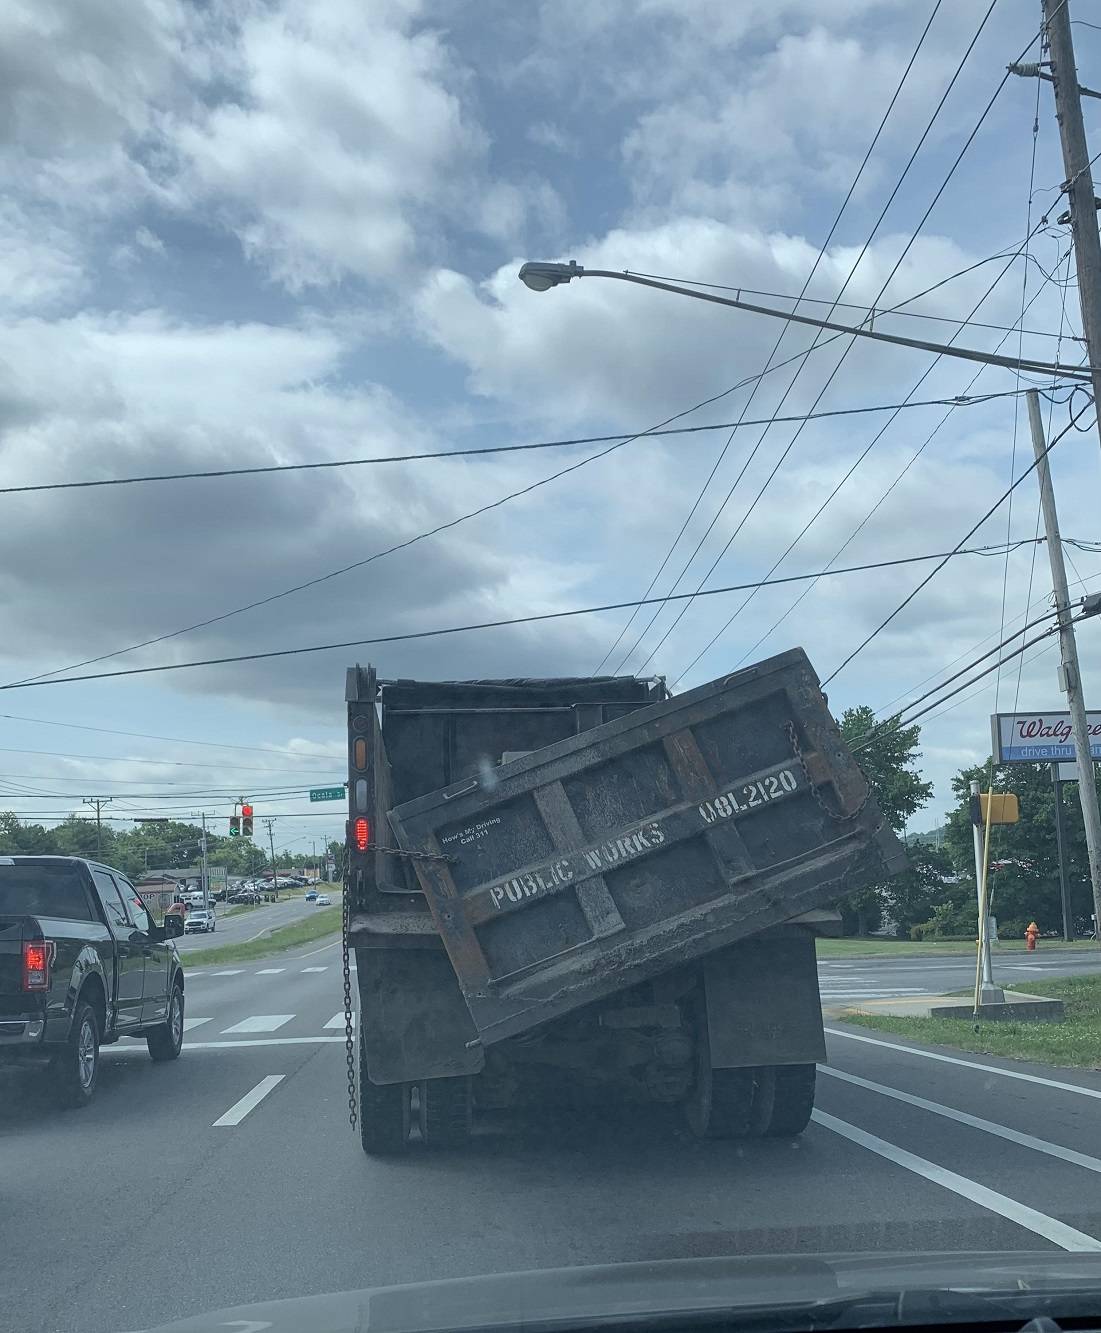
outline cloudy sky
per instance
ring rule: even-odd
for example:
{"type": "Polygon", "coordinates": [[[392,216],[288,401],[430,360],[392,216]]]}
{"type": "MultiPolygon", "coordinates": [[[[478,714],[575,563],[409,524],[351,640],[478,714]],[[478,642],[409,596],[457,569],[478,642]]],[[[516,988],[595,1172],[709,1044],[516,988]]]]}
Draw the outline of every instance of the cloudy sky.
{"type": "MultiPolygon", "coordinates": [[[[0,483],[7,486],[463,449],[645,430],[678,415],[690,426],[1016,390],[1011,373],[952,359],[844,338],[812,351],[813,330],[597,278],[537,296],[515,280],[523,258],[546,258],[758,290],[785,311],[803,286],[850,322],[951,279],[876,329],[1070,363],[1082,359],[1076,289],[1063,287],[1069,239],[1049,86],[1027,80],[1009,79],[915,239],[914,233],[1011,61],[1037,36],[1037,0],[999,0],[883,220],[878,219],[988,8],[986,0],[942,3],[824,255],[820,251],[933,8],[927,0],[234,0],[9,0],[0,13],[0,141],[7,187],[0,205],[0,483]]],[[[775,577],[952,548],[1032,457],[1023,405],[1011,396],[953,410],[938,406],[634,441],[588,463],[605,445],[273,475],[0,496],[0,666],[5,684],[106,657],[88,670],[111,670],[382,636],[642,597],[746,582],[775,577]]],[[[454,677],[645,670],[685,687],[800,643],[825,679],[930,568],[918,565],[694,602],[628,618],[625,612],[285,659],[9,691],[0,700],[0,786],[11,809],[62,812],[88,794],[113,794],[114,814],[229,809],[214,793],[255,793],[258,815],[283,811],[276,842],[301,850],[340,827],[338,817],[294,820],[309,785],[341,781],[343,671],[358,656],[387,676],[454,677]]],[[[829,684],[831,706],[895,707],[1044,609],[1046,556],[1025,546],[1013,554],[959,557],[829,684]]],[[[926,828],[945,810],[951,773],[986,754],[992,708],[1058,706],[1054,653],[1038,651],[927,723],[923,758],[938,799],[915,823],[926,828]]],[[[1071,433],[1052,456],[1066,535],[1096,541],[1097,433],[1071,433]]],[[[968,544],[993,546],[1035,535],[1036,493],[1031,477],[968,544]]],[[[1101,33],[1076,24],[1082,81],[1101,86],[1101,33]]],[[[1101,557],[1072,547],[1073,578],[1101,589],[1101,557]]],[[[1082,629],[1088,698],[1101,699],[1094,627],[1082,629]]],[[[1087,101],[1088,132],[1101,147],[1099,103],[1087,101]]]]}

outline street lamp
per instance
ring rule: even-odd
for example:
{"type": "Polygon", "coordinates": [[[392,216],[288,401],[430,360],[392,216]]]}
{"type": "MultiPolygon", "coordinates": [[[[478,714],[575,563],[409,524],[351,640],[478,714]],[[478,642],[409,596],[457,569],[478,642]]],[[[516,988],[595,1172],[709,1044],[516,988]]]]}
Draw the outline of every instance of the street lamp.
{"type": "Polygon", "coordinates": [[[519,278],[529,289],[539,292],[545,291],[555,286],[569,282],[572,278],[581,276],[585,270],[572,259],[569,264],[545,262],[525,262],[519,271],[519,278]]]}
{"type": "MultiPolygon", "coordinates": [[[[978,350],[905,337],[862,326],[851,326],[796,313],[763,306],[623,271],[587,269],[572,260],[567,263],[534,261],[523,262],[518,277],[532,291],[543,292],[581,277],[609,278],[693,298],[699,300],[843,334],[848,334],[1004,368],[1048,375],[1056,374],[1078,381],[1092,382],[1092,367],[1040,362],[983,352],[978,350]]],[[[890,314],[891,309],[873,313],[890,314]]]]}

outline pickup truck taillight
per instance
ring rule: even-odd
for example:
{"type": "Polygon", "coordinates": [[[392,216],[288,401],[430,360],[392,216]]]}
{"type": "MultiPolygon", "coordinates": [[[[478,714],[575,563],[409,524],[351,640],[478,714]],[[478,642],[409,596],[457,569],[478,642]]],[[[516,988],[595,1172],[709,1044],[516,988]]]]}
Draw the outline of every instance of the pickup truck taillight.
{"type": "Polygon", "coordinates": [[[35,940],[23,942],[22,967],[23,991],[44,991],[49,989],[51,980],[50,972],[55,950],[54,941],[35,940]]]}

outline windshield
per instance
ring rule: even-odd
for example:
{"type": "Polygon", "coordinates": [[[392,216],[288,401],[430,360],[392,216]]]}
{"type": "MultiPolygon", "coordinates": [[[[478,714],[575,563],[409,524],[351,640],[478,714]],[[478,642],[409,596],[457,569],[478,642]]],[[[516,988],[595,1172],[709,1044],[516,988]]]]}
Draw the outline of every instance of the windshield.
{"type": "Polygon", "coordinates": [[[625,1316],[650,1321],[790,1305],[805,1326],[1088,1319],[1101,1252],[1101,95],[1101,2],[1059,0],[9,0],[0,7],[0,1331],[130,1333],[203,1318],[213,1327],[466,1333],[506,1321],[541,1333],[625,1316]]]}

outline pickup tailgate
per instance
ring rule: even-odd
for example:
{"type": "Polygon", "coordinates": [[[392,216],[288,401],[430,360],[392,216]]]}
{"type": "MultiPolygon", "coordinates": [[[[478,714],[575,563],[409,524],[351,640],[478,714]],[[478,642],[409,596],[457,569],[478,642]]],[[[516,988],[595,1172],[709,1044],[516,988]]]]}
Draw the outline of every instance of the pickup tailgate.
{"type": "Polygon", "coordinates": [[[22,989],[22,947],[26,926],[34,924],[24,917],[0,915],[0,1015],[22,1012],[26,1007],[26,997],[22,989]]]}
{"type": "Polygon", "coordinates": [[[904,850],[882,818],[832,718],[806,655],[798,648],[665,702],[655,704],[395,809],[390,818],[400,846],[415,855],[413,863],[482,1041],[498,1041],[813,909],[831,905],[855,888],[888,878],[905,866],[904,850]]]}

